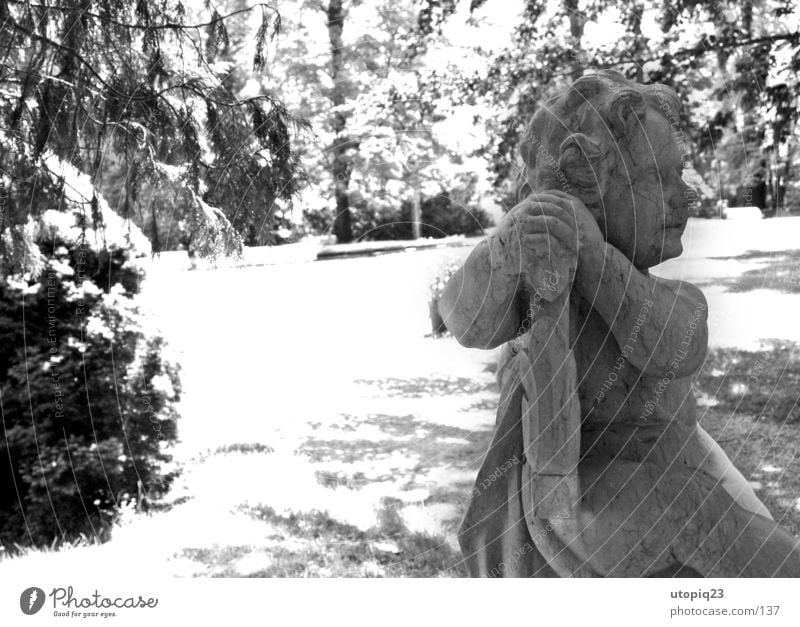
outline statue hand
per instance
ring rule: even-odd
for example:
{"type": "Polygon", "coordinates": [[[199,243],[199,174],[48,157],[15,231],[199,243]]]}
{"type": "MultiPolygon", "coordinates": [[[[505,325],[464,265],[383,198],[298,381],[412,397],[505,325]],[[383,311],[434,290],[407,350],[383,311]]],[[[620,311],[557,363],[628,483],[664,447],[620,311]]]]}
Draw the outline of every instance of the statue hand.
{"type": "Polygon", "coordinates": [[[539,293],[549,302],[566,288],[576,267],[579,239],[574,224],[563,216],[563,199],[555,196],[547,199],[530,196],[514,207],[503,219],[494,235],[489,239],[492,268],[512,277],[524,276],[529,291],[539,293]]]}
{"type": "Polygon", "coordinates": [[[532,204],[540,212],[556,218],[571,228],[578,253],[578,268],[602,267],[603,261],[605,239],[595,218],[583,202],[576,197],[560,190],[548,190],[540,193],[534,193],[527,197],[524,202],[532,204]]]}
{"type": "Polygon", "coordinates": [[[547,214],[557,217],[577,230],[579,237],[579,247],[584,253],[592,249],[597,249],[605,240],[596,219],[582,201],[575,196],[559,190],[548,190],[543,192],[531,194],[526,200],[547,207],[554,205],[558,208],[555,212],[547,214]]]}

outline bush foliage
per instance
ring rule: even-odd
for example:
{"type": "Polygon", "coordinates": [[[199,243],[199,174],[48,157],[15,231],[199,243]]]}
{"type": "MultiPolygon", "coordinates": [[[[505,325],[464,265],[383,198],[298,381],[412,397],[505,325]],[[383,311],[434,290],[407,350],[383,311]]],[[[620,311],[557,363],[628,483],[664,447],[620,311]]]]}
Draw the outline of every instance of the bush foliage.
{"type": "MultiPolygon", "coordinates": [[[[482,208],[466,207],[454,201],[448,193],[432,197],[423,199],[421,205],[421,236],[428,238],[441,238],[452,235],[481,235],[485,228],[492,225],[492,219],[482,208]]],[[[399,240],[412,239],[412,202],[406,199],[399,208],[373,205],[369,205],[355,215],[353,219],[353,230],[355,238],[361,240],[399,240]]]]}
{"type": "Polygon", "coordinates": [[[39,248],[45,260],[44,269],[35,280],[28,276],[0,278],[0,399],[2,403],[3,437],[0,441],[0,543],[6,547],[70,540],[82,535],[103,539],[118,505],[126,501],[142,505],[164,492],[172,477],[165,467],[170,458],[163,448],[176,437],[176,412],[173,404],[180,392],[177,369],[162,358],[163,338],[146,327],[146,319],[134,301],[143,275],[128,246],[101,241],[89,231],[59,228],[52,222],[38,233],[39,248]]]}

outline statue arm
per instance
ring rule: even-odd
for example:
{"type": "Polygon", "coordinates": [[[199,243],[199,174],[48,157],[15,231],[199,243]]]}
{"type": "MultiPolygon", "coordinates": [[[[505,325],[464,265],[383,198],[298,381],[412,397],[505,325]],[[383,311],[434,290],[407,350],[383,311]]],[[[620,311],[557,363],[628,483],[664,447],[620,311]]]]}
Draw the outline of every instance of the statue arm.
{"type": "Polygon", "coordinates": [[[664,279],[641,272],[614,246],[605,242],[596,262],[579,267],[578,277],[580,293],[606,321],[619,346],[629,363],[647,375],[680,378],[690,375],[699,368],[705,358],[707,347],[707,305],[702,290],[688,282],[664,279]]]}
{"type": "Polygon", "coordinates": [[[478,244],[468,257],[463,265],[447,283],[439,301],[439,310],[447,327],[461,344],[467,347],[490,349],[516,337],[521,324],[521,293],[523,285],[522,274],[508,271],[508,264],[504,263],[502,247],[498,245],[497,235],[492,235],[478,244]]]}
{"type": "Polygon", "coordinates": [[[475,348],[493,348],[517,336],[530,306],[529,296],[539,294],[540,300],[550,302],[564,290],[577,252],[576,232],[573,228],[553,214],[559,212],[549,196],[540,198],[532,195],[520,202],[505,215],[495,232],[476,246],[463,265],[448,282],[439,301],[439,310],[447,327],[464,346],[475,348]]]}

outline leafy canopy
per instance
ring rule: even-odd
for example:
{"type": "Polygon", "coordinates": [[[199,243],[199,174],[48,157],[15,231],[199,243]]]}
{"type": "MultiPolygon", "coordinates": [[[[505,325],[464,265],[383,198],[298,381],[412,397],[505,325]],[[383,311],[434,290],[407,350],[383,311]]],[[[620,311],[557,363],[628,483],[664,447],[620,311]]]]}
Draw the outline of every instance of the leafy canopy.
{"type": "MultiPolygon", "coordinates": [[[[18,270],[32,248],[22,227],[48,209],[66,209],[64,186],[71,184],[59,171],[58,162],[67,162],[92,177],[96,191],[79,202],[83,217],[96,225],[101,220],[96,189],[105,163],[112,158],[126,166],[119,212],[128,219],[143,185],[170,185],[174,206],[189,233],[190,248],[203,254],[240,251],[243,232],[270,219],[278,202],[290,203],[297,189],[300,167],[290,148],[290,137],[305,125],[266,92],[240,99],[224,83],[229,66],[218,59],[230,44],[226,23],[235,16],[254,15],[258,20],[252,65],[255,72],[265,69],[265,45],[280,29],[280,17],[272,6],[261,3],[222,15],[207,2],[200,12],[178,0],[56,0],[38,3],[28,0],[0,0],[0,184],[0,257],[18,270]]],[[[149,236],[158,249],[156,221],[149,236]]]]}

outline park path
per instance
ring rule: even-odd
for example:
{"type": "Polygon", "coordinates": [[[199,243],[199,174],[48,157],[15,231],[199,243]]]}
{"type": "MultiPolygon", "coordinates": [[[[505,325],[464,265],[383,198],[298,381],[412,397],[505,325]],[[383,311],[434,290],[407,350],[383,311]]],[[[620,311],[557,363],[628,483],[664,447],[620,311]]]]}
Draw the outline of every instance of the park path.
{"type": "MultiPolygon", "coordinates": [[[[129,570],[172,575],[244,575],[264,572],[276,549],[285,550],[287,540],[252,512],[322,512],[333,520],[365,531],[385,523],[387,503],[391,505],[397,533],[426,534],[452,550],[456,547],[454,530],[492,429],[497,394],[491,369],[494,353],[463,349],[450,338],[428,338],[427,302],[429,281],[447,261],[462,259],[470,248],[460,247],[270,266],[190,272],[152,268],[142,295],[182,365],[181,442],[173,452],[185,470],[168,497],[172,509],[149,516],[125,513],[109,544],[23,558],[16,567],[46,559],[48,569],[126,566],[129,570]]],[[[747,347],[771,336],[800,341],[797,263],[800,219],[788,218],[755,222],[692,221],[684,239],[686,255],[655,270],[661,275],[698,282],[707,294],[711,314],[712,344],[747,347]]],[[[400,549],[383,541],[375,546],[390,552],[400,549]]]]}

